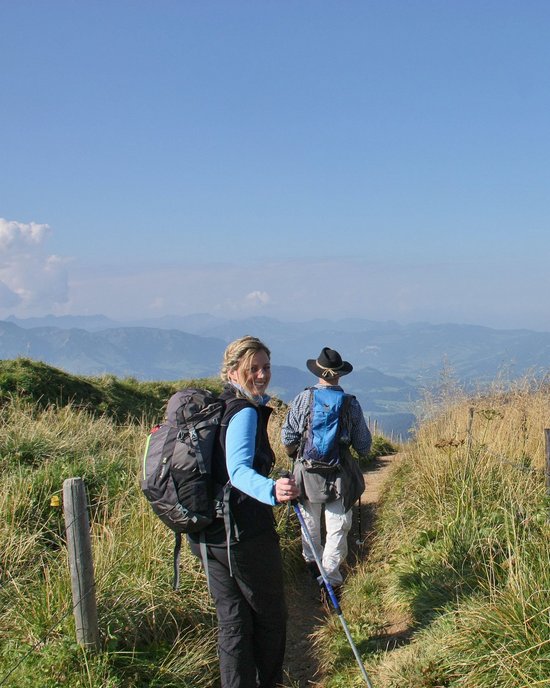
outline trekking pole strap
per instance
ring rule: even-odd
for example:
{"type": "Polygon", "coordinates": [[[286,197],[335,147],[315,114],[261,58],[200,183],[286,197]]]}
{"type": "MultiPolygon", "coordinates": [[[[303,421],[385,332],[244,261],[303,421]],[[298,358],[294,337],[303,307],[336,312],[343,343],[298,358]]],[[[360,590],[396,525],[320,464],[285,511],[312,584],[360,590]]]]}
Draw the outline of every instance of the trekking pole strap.
{"type": "Polygon", "coordinates": [[[206,541],[204,531],[200,533],[199,544],[200,552],[206,579],[207,588],[211,595],[209,572],[208,555],[206,541]]]}
{"type": "Polygon", "coordinates": [[[175,533],[175,539],[173,561],[173,570],[174,574],[173,581],[173,589],[178,591],[180,578],[179,569],[181,549],[182,537],[181,533],[177,532],[179,533],[175,533]]]}
{"type": "Polygon", "coordinates": [[[360,495],[358,502],[358,520],[359,538],[358,538],[361,544],[362,544],[362,516],[361,501],[361,497],[360,495]]]}

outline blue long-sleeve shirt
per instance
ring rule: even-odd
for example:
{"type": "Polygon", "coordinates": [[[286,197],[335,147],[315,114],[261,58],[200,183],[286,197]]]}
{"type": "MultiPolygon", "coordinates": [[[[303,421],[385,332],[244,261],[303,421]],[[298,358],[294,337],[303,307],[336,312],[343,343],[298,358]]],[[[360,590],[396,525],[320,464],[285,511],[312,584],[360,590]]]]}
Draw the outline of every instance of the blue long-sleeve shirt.
{"type": "Polygon", "coordinates": [[[264,477],[253,468],[253,464],[256,447],[256,435],[258,416],[255,408],[247,407],[239,411],[231,418],[228,426],[225,440],[226,456],[226,464],[231,484],[238,489],[261,502],[271,505],[277,505],[275,497],[275,481],[269,478],[264,477]]]}

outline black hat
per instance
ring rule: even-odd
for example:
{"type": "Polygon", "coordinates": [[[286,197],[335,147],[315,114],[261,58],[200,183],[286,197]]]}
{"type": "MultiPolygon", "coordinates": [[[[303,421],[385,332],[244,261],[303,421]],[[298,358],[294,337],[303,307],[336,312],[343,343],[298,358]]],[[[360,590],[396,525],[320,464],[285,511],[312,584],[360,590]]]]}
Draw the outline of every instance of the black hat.
{"type": "Polygon", "coordinates": [[[307,368],[318,377],[328,378],[345,375],[349,373],[353,370],[353,366],[348,361],[342,361],[340,354],[336,351],[325,346],[316,360],[310,359],[306,361],[307,368]]]}

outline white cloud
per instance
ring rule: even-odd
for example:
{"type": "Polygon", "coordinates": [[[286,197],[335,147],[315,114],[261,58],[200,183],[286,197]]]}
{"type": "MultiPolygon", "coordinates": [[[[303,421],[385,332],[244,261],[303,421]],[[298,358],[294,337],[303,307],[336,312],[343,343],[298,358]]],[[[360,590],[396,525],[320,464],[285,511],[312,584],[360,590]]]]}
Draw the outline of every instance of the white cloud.
{"type": "Polygon", "coordinates": [[[10,221],[0,218],[0,252],[10,252],[14,254],[25,251],[29,245],[39,245],[50,231],[50,227],[45,224],[39,224],[32,222],[28,224],[22,223],[15,221],[10,221]]]}
{"type": "Polygon", "coordinates": [[[234,283],[235,288],[230,292],[219,290],[227,297],[221,302],[212,304],[210,311],[212,314],[231,317],[246,317],[256,315],[259,313],[266,314],[266,309],[269,305],[271,301],[270,295],[265,291],[255,290],[246,294],[246,283],[241,285],[237,280],[234,283]]]}
{"type": "Polygon", "coordinates": [[[260,314],[273,317],[302,319],[320,317],[335,318],[356,315],[368,316],[372,303],[367,297],[369,278],[369,270],[361,263],[344,263],[336,261],[293,261],[276,261],[253,265],[219,264],[126,265],[122,266],[80,268],[71,281],[71,312],[83,314],[103,313],[115,319],[126,320],[167,314],[180,315],[205,312],[224,317],[246,317],[260,314]]]}
{"type": "Polygon", "coordinates": [[[59,256],[46,254],[43,244],[51,232],[49,225],[34,223],[23,223],[0,218],[0,314],[9,315],[9,309],[16,310],[19,316],[44,314],[45,311],[54,311],[68,300],[67,271],[66,267],[67,259],[59,256]]]}
{"type": "Polygon", "coordinates": [[[268,293],[264,291],[253,291],[246,295],[245,299],[248,304],[254,305],[261,306],[265,305],[269,303],[271,299],[268,293]]]}
{"type": "MultiPolygon", "coordinates": [[[[250,265],[224,264],[199,264],[183,259],[177,264],[123,264],[107,266],[71,266],[70,299],[64,310],[73,314],[102,314],[123,321],[166,315],[184,315],[204,313],[230,318],[242,318],[259,314],[285,320],[330,319],[353,317],[381,320],[478,323],[494,327],[525,327],[544,330],[550,329],[550,322],[546,305],[539,297],[550,289],[548,273],[540,270],[522,271],[522,304],[508,265],[489,265],[487,261],[409,264],[337,259],[272,261],[250,265]]],[[[53,256],[48,263],[43,257],[41,268],[43,276],[60,268],[53,256]]],[[[11,298],[24,296],[22,291],[16,291],[0,269],[0,277],[11,291],[11,298]]]]}

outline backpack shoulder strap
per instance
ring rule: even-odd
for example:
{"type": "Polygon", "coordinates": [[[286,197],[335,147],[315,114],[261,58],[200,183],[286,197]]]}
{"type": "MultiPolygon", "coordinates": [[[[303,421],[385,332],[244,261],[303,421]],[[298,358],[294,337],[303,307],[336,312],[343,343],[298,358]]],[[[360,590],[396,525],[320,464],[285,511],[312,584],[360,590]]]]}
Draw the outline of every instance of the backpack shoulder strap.
{"type": "Polygon", "coordinates": [[[357,398],[353,395],[344,393],[344,395],[340,412],[340,435],[346,445],[351,443],[351,417],[350,410],[352,402],[357,398]]]}
{"type": "Polygon", "coordinates": [[[173,558],[173,569],[174,573],[173,582],[173,589],[178,591],[179,587],[180,576],[179,571],[180,558],[181,550],[182,536],[180,532],[175,532],[175,540],[173,558]]]}
{"type": "Polygon", "coordinates": [[[342,417],[344,417],[344,415],[348,413],[351,406],[352,401],[356,398],[354,395],[343,393],[344,394],[341,411],[342,417]]]}
{"type": "Polygon", "coordinates": [[[300,437],[295,459],[297,461],[302,458],[307,438],[307,432],[310,424],[312,409],[313,409],[315,388],[313,387],[306,387],[303,391],[309,391],[309,395],[308,404],[301,420],[301,424],[299,428],[299,433],[300,437]]]}
{"type": "Polygon", "coordinates": [[[303,390],[305,391],[309,391],[309,396],[307,408],[301,420],[299,431],[302,436],[307,429],[309,425],[310,421],[310,416],[313,405],[315,389],[314,387],[308,387],[303,390]]]}

